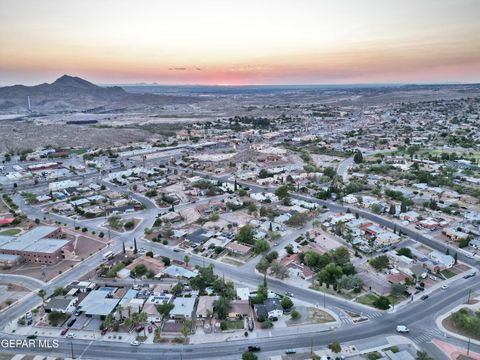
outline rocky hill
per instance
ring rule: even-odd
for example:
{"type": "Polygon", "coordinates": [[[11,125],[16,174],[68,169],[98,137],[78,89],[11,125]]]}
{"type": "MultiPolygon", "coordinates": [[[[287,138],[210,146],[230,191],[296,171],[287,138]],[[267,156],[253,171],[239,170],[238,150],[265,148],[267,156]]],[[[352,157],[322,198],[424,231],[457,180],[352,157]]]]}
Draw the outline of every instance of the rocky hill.
{"type": "Polygon", "coordinates": [[[198,97],[185,96],[142,94],[130,94],[122,88],[117,86],[109,87],[101,87],[81,78],[67,75],[63,75],[51,84],[45,83],[33,86],[15,85],[0,88],[0,113],[22,112],[28,109],[27,100],[29,96],[32,111],[46,113],[68,111],[84,111],[92,109],[98,109],[102,111],[137,108],[148,106],[161,106],[169,104],[189,103],[199,101],[198,97]]]}

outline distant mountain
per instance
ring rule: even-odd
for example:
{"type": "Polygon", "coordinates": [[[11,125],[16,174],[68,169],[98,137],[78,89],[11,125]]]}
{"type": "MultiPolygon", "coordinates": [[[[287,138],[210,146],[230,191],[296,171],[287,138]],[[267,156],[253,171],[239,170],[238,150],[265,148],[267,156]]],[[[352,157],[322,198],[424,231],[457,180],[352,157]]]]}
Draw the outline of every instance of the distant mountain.
{"type": "Polygon", "coordinates": [[[127,94],[121,87],[107,87],[103,88],[81,78],[67,75],[63,75],[52,83],[50,84],[45,83],[34,86],[15,85],[0,88],[0,99],[21,97],[25,102],[26,96],[50,96],[67,97],[74,94],[89,95],[100,98],[105,98],[110,99],[113,97],[125,96],[127,94]]]}
{"type": "Polygon", "coordinates": [[[51,84],[45,83],[33,86],[17,85],[4,87],[0,87],[0,112],[7,112],[25,111],[28,107],[26,98],[30,97],[32,111],[43,112],[83,111],[95,108],[100,108],[105,111],[121,108],[136,108],[144,106],[162,106],[168,104],[190,103],[201,100],[196,97],[146,94],[129,94],[122,88],[118,86],[106,87],[99,86],[81,78],[67,75],[63,75],[51,84]]]}

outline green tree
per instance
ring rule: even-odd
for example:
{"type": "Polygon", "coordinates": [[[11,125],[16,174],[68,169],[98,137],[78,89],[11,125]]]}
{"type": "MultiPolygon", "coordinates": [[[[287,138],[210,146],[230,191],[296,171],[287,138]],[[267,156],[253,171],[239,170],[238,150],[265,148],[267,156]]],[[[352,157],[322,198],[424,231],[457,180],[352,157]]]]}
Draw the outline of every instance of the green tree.
{"type": "Polygon", "coordinates": [[[247,351],[242,354],[242,360],[258,360],[257,354],[256,356],[253,352],[251,352],[247,351]]]}
{"type": "Polygon", "coordinates": [[[183,259],[187,267],[188,267],[188,265],[190,261],[190,257],[187,255],[185,255],[183,259]]]}
{"type": "Polygon", "coordinates": [[[388,298],[383,296],[379,296],[373,303],[373,305],[379,309],[385,310],[390,308],[390,302],[388,298]]]}
{"type": "Polygon", "coordinates": [[[275,190],[275,194],[278,198],[283,199],[289,197],[289,190],[287,186],[283,185],[283,186],[278,187],[276,191],[275,190]]]}
{"type": "Polygon", "coordinates": [[[335,353],[340,353],[342,349],[340,343],[337,341],[335,341],[328,346],[331,351],[335,353]]]}
{"type": "Polygon", "coordinates": [[[38,295],[42,300],[42,307],[45,300],[46,295],[46,291],[44,289],[40,289],[37,294],[38,294],[38,295]]]}
{"type": "Polygon", "coordinates": [[[188,335],[190,334],[190,328],[191,324],[190,321],[186,320],[183,324],[181,330],[181,332],[184,337],[184,343],[186,343],[188,335]]]}
{"type": "Polygon", "coordinates": [[[355,154],[353,159],[356,164],[359,164],[363,162],[363,157],[362,152],[358,150],[355,154]]]}
{"type": "Polygon", "coordinates": [[[265,252],[269,250],[270,246],[266,240],[258,239],[260,240],[256,240],[254,246],[254,251],[257,255],[258,254],[265,252]]]}
{"type": "Polygon", "coordinates": [[[256,270],[261,273],[265,275],[269,268],[271,263],[265,258],[263,258],[257,263],[256,268],[256,270]]]}
{"type": "Polygon", "coordinates": [[[282,280],[289,277],[289,272],[288,268],[277,261],[273,261],[270,266],[270,271],[273,276],[282,280]]]}
{"type": "Polygon", "coordinates": [[[288,297],[286,296],[281,299],[281,304],[284,309],[289,309],[293,307],[293,301],[288,297]]]}
{"type": "Polygon", "coordinates": [[[416,356],[416,360],[434,360],[433,358],[428,355],[425,351],[422,351],[418,350],[416,356]]]}
{"type": "Polygon", "coordinates": [[[240,230],[237,235],[237,240],[244,243],[249,244],[253,244],[254,242],[254,238],[255,230],[252,225],[247,224],[243,226],[240,230]]]}
{"type": "Polygon", "coordinates": [[[224,320],[227,318],[230,308],[230,300],[224,297],[220,297],[219,299],[214,302],[214,310],[217,314],[217,315],[220,320],[224,320]]]}
{"type": "Polygon", "coordinates": [[[292,320],[297,320],[301,318],[301,313],[299,311],[295,310],[293,310],[290,315],[292,320]]]}
{"type": "Polygon", "coordinates": [[[404,284],[392,284],[391,287],[391,295],[396,298],[403,296],[406,290],[406,285],[404,284]]]}
{"type": "Polygon", "coordinates": [[[330,263],[321,270],[318,274],[318,278],[321,284],[326,283],[324,284],[330,285],[335,284],[337,280],[338,279],[342,276],[343,272],[341,267],[332,263],[330,263]]]}
{"type": "Polygon", "coordinates": [[[378,271],[379,271],[386,268],[390,265],[388,256],[386,255],[382,255],[377,257],[376,257],[369,260],[370,265],[373,267],[378,271]]]}
{"type": "Polygon", "coordinates": [[[371,205],[370,208],[375,214],[380,214],[382,210],[382,206],[380,204],[376,203],[375,203],[371,205]]]}
{"type": "Polygon", "coordinates": [[[332,259],[336,264],[340,266],[344,266],[346,264],[350,261],[350,254],[347,248],[342,246],[335,249],[332,253],[332,259]]]}
{"type": "Polygon", "coordinates": [[[55,289],[53,293],[53,296],[63,296],[67,294],[68,292],[68,290],[62,287],[59,287],[55,289]]]}
{"type": "Polygon", "coordinates": [[[294,214],[293,214],[286,222],[287,225],[297,227],[305,225],[308,220],[308,216],[306,213],[302,213],[298,212],[294,214]]]}
{"type": "Polygon", "coordinates": [[[402,247],[404,248],[400,248],[397,252],[398,255],[405,256],[411,258],[412,258],[412,253],[410,248],[408,248],[402,247]]]}

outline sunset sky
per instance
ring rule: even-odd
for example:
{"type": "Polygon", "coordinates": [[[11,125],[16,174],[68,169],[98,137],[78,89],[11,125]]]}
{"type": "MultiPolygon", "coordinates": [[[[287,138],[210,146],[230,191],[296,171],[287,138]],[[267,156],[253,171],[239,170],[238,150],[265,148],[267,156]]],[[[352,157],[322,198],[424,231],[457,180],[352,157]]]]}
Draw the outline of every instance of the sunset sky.
{"type": "Polygon", "coordinates": [[[314,84],[480,82],[480,0],[211,0],[0,0],[0,85],[33,84],[52,81],[63,74],[79,76],[96,83],[118,83],[157,82],[163,84],[314,84]]]}

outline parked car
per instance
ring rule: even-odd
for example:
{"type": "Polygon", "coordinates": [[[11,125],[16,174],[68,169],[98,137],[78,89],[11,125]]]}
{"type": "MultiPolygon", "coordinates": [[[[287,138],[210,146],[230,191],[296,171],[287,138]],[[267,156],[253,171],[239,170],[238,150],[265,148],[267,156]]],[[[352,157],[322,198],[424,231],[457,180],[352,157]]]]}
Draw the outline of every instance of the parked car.
{"type": "Polygon", "coordinates": [[[278,317],[274,316],[270,316],[269,319],[271,321],[278,321],[278,317]]]}
{"type": "Polygon", "coordinates": [[[258,346],[248,346],[248,351],[251,352],[258,352],[262,349],[258,346]]]}
{"type": "Polygon", "coordinates": [[[296,350],[294,349],[287,349],[285,352],[285,354],[295,354],[296,352],[296,350]]]}
{"type": "Polygon", "coordinates": [[[78,317],[79,315],[80,317],[81,313],[78,309],[77,311],[75,311],[74,315],[78,317]]]}
{"type": "Polygon", "coordinates": [[[137,333],[142,331],[144,330],[144,326],[142,325],[138,325],[140,326],[137,326],[135,330],[136,330],[137,333]]]}
{"type": "Polygon", "coordinates": [[[441,289],[445,289],[444,290],[448,288],[449,287],[448,284],[443,284],[441,287],[441,289]]]}
{"type": "Polygon", "coordinates": [[[422,296],[421,299],[421,300],[425,300],[429,298],[429,295],[426,295],[426,294],[422,296]]]}
{"type": "Polygon", "coordinates": [[[151,333],[153,332],[153,328],[150,324],[148,327],[148,332],[151,333]]]}
{"type": "Polygon", "coordinates": [[[140,346],[140,342],[136,340],[133,341],[129,343],[131,344],[129,345],[134,346],[140,346]]]}
{"type": "Polygon", "coordinates": [[[76,334],[74,333],[70,333],[65,337],[67,338],[71,338],[72,339],[76,337],[76,334]]]}
{"type": "Polygon", "coordinates": [[[108,328],[105,328],[101,330],[101,335],[104,335],[108,332],[108,328]]]}
{"type": "Polygon", "coordinates": [[[66,334],[67,333],[69,329],[68,328],[64,328],[61,332],[61,334],[62,336],[66,334]]]}
{"type": "Polygon", "coordinates": [[[253,331],[254,329],[254,322],[252,318],[248,317],[247,320],[248,329],[249,331],[253,331]]]}
{"type": "Polygon", "coordinates": [[[468,274],[463,277],[464,279],[468,279],[475,276],[476,274],[476,272],[475,272],[468,274]]]}
{"type": "Polygon", "coordinates": [[[25,338],[30,339],[36,339],[37,337],[37,335],[33,334],[29,335],[25,338]]]}
{"type": "Polygon", "coordinates": [[[290,292],[286,292],[285,295],[286,296],[293,298],[294,296],[294,294],[290,292]]]}

